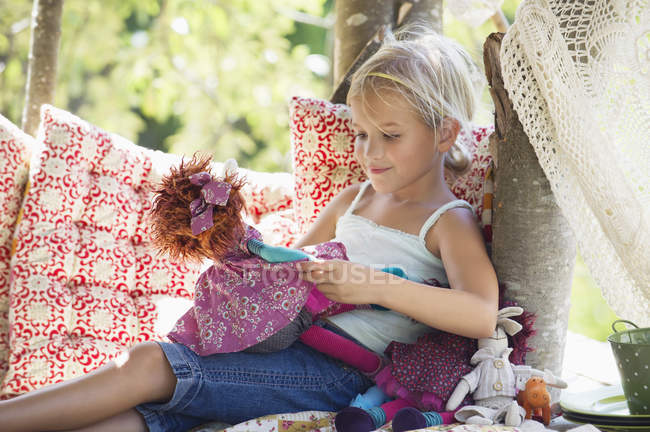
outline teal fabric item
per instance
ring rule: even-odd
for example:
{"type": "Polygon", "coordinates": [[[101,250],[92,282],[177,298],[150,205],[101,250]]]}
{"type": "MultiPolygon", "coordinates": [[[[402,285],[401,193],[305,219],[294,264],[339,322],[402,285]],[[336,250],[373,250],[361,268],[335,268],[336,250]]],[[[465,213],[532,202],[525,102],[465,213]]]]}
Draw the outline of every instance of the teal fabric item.
{"type": "Polygon", "coordinates": [[[384,410],[380,407],[374,407],[367,410],[366,411],[368,412],[372,419],[376,429],[380,427],[386,423],[386,415],[384,410]]]}
{"type": "Polygon", "coordinates": [[[270,246],[256,239],[250,239],[247,244],[247,246],[250,252],[262,258],[268,262],[275,263],[289,262],[298,261],[306,259],[310,259],[314,258],[301,250],[282,247],[270,246]]]}
{"type": "Polygon", "coordinates": [[[427,423],[427,427],[439,425],[443,424],[443,420],[441,415],[438,412],[432,411],[428,412],[424,412],[422,413],[425,418],[427,423]]]}
{"type": "Polygon", "coordinates": [[[373,407],[377,407],[390,400],[391,398],[386,395],[379,387],[375,385],[369,389],[363,394],[359,394],[354,398],[350,404],[350,406],[361,408],[367,410],[373,407]]]}

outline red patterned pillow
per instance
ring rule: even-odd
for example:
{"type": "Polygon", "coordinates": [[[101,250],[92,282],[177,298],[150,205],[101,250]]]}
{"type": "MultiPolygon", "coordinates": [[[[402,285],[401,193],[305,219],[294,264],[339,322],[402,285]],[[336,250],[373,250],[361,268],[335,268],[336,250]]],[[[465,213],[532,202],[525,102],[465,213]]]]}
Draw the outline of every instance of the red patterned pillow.
{"type": "Polygon", "coordinates": [[[330,200],[342,190],[352,184],[365,181],[366,177],[354,156],[353,140],[354,134],[351,128],[351,114],[348,106],[340,104],[333,104],[328,101],[310,98],[292,97],[289,109],[295,195],[294,210],[299,232],[303,234],[330,200]]]}
{"type": "Polygon", "coordinates": [[[284,210],[270,213],[262,217],[255,227],[263,236],[265,242],[272,245],[279,246],[291,247],[298,238],[297,225],[294,215],[293,209],[284,210]]]}
{"type": "Polygon", "coordinates": [[[16,222],[28,177],[30,155],[34,150],[34,139],[23,132],[6,118],[0,115],[0,254],[0,380],[5,376],[9,351],[8,317],[9,307],[9,268],[11,256],[11,245],[16,222]]]}
{"type": "MultiPolygon", "coordinates": [[[[294,184],[296,189],[294,206],[295,216],[300,233],[304,234],[319,213],[336,194],[349,185],[367,180],[361,168],[354,158],[353,149],[353,140],[354,136],[351,126],[351,116],[349,107],[319,99],[294,97],[289,105],[290,129],[293,158],[294,184]]],[[[461,134],[457,141],[465,147],[472,156],[471,166],[467,172],[457,179],[446,178],[455,195],[469,202],[474,208],[479,219],[482,217],[484,188],[484,180],[492,159],[489,153],[487,136],[492,132],[493,127],[475,127],[470,134],[461,134]]]]}
{"type": "Polygon", "coordinates": [[[478,219],[484,225],[489,221],[482,219],[485,195],[492,192],[491,185],[486,185],[485,180],[492,163],[492,156],[489,151],[488,146],[489,141],[488,138],[493,131],[493,126],[475,126],[469,135],[465,133],[461,133],[457,139],[457,143],[467,150],[471,157],[470,167],[463,175],[453,180],[447,176],[446,179],[453,193],[459,198],[468,201],[474,209],[478,219]]]}
{"type": "Polygon", "coordinates": [[[287,210],[292,209],[295,193],[292,175],[288,173],[269,173],[257,172],[245,169],[240,169],[247,181],[241,191],[246,203],[246,209],[248,214],[253,220],[257,224],[264,216],[287,210]]]}
{"type": "Polygon", "coordinates": [[[11,270],[11,350],[8,369],[2,388],[2,395],[19,394],[93,370],[137,342],[161,337],[190,303],[199,268],[180,265],[158,255],[150,248],[146,215],[151,205],[150,191],[161,176],[178,158],[139,147],[116,135],[105,132],[66,112],[50,106],[43,106],[38,140],[45,146],[40,158],[31,169],[29,189],[25,196],[21,218],[16,229],[16,249],[11,270]],[[157,318],[160,308],[167,310],[167,323],[161,323],[157,318]]]}

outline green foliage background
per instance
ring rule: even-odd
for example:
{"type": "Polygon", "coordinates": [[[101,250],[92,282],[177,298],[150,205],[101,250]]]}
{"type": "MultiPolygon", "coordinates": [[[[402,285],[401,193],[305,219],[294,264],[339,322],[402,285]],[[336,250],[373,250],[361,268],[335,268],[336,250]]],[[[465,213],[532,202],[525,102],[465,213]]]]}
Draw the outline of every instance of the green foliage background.
{"type": "MultiPolygon", "coordinates": [[[[218,161],[233,157],[243,166],[262,171],[290,171],[287,101],[294,95],[326,97],[331,93],[331,78],[328,71],[332,40],[332,0],[204,0],[109,0],[103,1],[65,0],[55,105],[68,110],[107,130],[115,131],[142,146],[187,155],[199,150],[211,152],[218,161]]],[[[23,107],[32,3],[24,0],[0,0],[0,112],[18,125],[23,107]]],[[[569,329],[603,341],[610,332],[609,325],[616,317],[607,306],[582,262],[577,259],[569,329]]],[[[444,11],[444,33],[462,43],[470,52],[478,65],[482,66],[482,45],[488,34],[497,30],[490,20],[478,28],[471,28],[444,11]]],[[[483,108],[478,117],[480,123],[492,123],[492,104],[486,89],[483,108]]],[[[511,23],[519,0],[505,0],[502,9],[511,23]]]]}
{"type": "MultiPolygon", "coordinates": [[[[168,0],[125,0],[97,1],[67,0],[64,4],[56,97],[55,104],[111,131],[116,131],[141,145],[165,151],[190,154],[197,150],[208,150],[219,160],[234,156],[242,165],[262,170],[287,170],[291,167],[288,159],[287,100],[293,94],[327,96],[327,80],[308,69],[309,55],[318,54],[302,40],[294,20],[285,11],[295,11],[317,16],[324,15],[325,0],[287,0],[268,2],[253,0],[206,1],[168,0]]],[[[0,111],[18,125],[23,103],[29,41],[29,20],[32,4],[23,0],[2,0],[0,10],[0,61],[5,65],[0,75],[1,94],[0,111]]]]}

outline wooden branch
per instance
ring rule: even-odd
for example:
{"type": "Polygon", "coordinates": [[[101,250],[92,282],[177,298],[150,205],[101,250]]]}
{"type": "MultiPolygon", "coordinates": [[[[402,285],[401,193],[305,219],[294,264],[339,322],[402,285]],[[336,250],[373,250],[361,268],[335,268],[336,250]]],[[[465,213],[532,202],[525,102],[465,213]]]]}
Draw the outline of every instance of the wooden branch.
{"type": "Polygon", "coordinates": [[[402,8],[406,3],[411,3],[411,6],[402,21],[398,23],[398,27],[410,23],[418,22],[419,23],[425,23],[430,26],[438,33],[442,33],[442,28],[443,22],[442,17],[443,15],[442,0],[419,0],[415,1],[410,1],[402,2],[402,8]]]}
{"type": "Polygon", "coordinates": [[[506,17],[501,9],[499,9],[491,18],[496,27],[498,32],[505,33],[506,33],[509,27],[509,25],[508,21],[506,17]]]}
{"type": "Polygon", "coordinates": [[[22,119],[22,130],[31,135],[35,135],[40,119],[40,105],[47,103],[53,103],[56,83],[57,60],[61,33],[61,19],[63,4],[63,0],[34,0],[31,27],[31,42],[28,63],[28,73],[26,87],[26,96],[22,119]]]}
{"type": "Polygon", "coordinates": [[[517,115],[508,96],[507,91],[504,86],[500,63],[500,49],[504,33],[492,33],[488,37],[484,45],[483,58],[484,59],[485,71],[491,97],[493,101],[495,110],[494,116],[495,136],[490,136],[490,151],[493,157],[495,165],[498,165],[498,156],[496,140],[503,140],[508,123],[518,122],[517,115]],[[512,115],[516,118],[511,119],[512,115]]]}
{"type": "Polygon", "coordinates": [[[381,26],[377,32],[364,47],[350,66],[331,96],[329,100],[333,103],[346,103],[346,99],[350,86],[350,78],[358,68],[378,50],[382,43],[386,28],[385,26],[381,26]]]}
{"type": "Polygon", "coordinates": [[[404,23],[407,17],[410,13],[413,6],[413,3],[409,1],[402,3],[400,7],[399,5],[396,21],[397,28],[398,27],[404,23]]]}
{"type": "Polygon", "coordinates": [[[344,77],[359,54],[373,37],[381,26],[391,26],[394,21],[394,0],[337,0],[335,4],[334,47],[333,80],[335,87],[342,83],[344,77]]]}

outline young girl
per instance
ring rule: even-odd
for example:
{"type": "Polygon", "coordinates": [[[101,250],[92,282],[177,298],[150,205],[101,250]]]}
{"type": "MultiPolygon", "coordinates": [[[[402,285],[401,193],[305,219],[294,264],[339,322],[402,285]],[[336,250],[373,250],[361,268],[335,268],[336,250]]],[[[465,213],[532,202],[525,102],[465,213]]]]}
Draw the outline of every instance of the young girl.
{"type": "MultiPolygon", "coordinates": [[[[489,337],[495,329],[498,291],[496,278],[470,207],[451,193],[444,180],[444,169],[461,170],[468,164],[454,142],[460,129],[470,121],[476,102],[468,56],[454,43],[436,34],[398,40],[388,36],[382,48],[354,75],[348,99],[356,132],[355,152],[370,181],[347,188],[331,201],[304,237],[295,245],[299,247],[335,240],[344,243],[350,261],[332,260],[297,263],[305,280],[316,282],[318,289],[331,300],[346,304],[378,304],[381,309],[348,311],[329,318],[326,325],[380,355],[391,341],[410,343],[435,329],[471,338],[489,337]],[[409,277],[409,281],[378,270],[387,266],[401,267],[409,277]]],[[[50,430],[134,431],[185,430],[213,419],[233,424],[266,414],[312,410],[337,411],[348,405],[351,399],[373,384],[365,375],[298,342],[281,351],[265,354],[245,352],[199,356],[182,344],[151,342],[137,345],[115,361],[83,377],[38,390],[0,404],[0,420],[3,431],[50,430]]],[[[179,238],[209,249],[209,230],[192,236],[189,226],[177,226],[179,238]]],[[[200,194],[198,187],[187,199],[188,204],[200,194]]]]}

